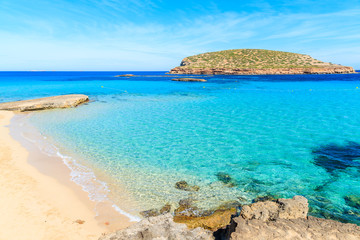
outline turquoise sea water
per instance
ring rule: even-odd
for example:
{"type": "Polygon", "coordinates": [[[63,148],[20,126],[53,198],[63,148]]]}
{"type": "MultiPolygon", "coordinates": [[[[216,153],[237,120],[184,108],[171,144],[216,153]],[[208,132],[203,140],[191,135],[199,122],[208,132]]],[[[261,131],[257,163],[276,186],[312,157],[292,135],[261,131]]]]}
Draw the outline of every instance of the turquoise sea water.
{"type": "Polygon", "coordinates": [[[230,199],[248,203],[257,196],[272,195],[278,197],[290,197],[301,194],[309,199],[312,215],[360,224],[360,74],[338,75],[238,76],[204,76],[206,83],[172,82],[172,77],[161,72],[134,72],[138,76],[131,78],[114,78],[119,72],[1,72],[0,77],[0,102],[72,93],[82,93],[90,96],[92,102],[74,109],[44,111],[31,114],[29,121],[58,148],[62,155],[71,156],[73,160],[94,171],[97,178],[107,184],[108,196],[117,206],[134,215],[140,211],[162,206],[167,203],[176,204],[179,200],[190,196],[196,199],[196,204],[203,208],[213,208],[230,199]],[[176,189],[173,185],[182,179],[201,188],[198,192],[188,192],[176,189]],[[231,176],[231,186],[218,180],[219,173],[225,173],[231,176]]]}

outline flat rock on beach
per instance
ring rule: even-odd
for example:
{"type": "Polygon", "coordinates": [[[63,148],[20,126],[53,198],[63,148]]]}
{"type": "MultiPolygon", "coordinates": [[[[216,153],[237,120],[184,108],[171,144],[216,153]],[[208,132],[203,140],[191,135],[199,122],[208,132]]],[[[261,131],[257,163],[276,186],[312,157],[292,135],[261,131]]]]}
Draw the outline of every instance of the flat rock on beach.
{"type": "Polygon", "coordinates": [[[68,95],[64,95],[49,97],[35,99],[29,100],[10,102],[4,103],[0,103],[0,110],[17,111],[23,112],[26,111],[34,111],[50,109],[61,108],[66,108],[75,107],[81,104],[89,101],[89,97],[85,95],[81,94],[72,94],[68,95]]]}

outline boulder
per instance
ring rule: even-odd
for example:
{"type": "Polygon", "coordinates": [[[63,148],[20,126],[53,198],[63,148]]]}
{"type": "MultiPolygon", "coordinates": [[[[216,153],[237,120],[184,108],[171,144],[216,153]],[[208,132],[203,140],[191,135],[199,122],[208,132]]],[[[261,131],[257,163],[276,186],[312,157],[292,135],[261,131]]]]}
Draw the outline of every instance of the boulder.
{"type": "MultiPolygon", "coordinates": [[[[211,230],[211,231],[215,231],[228,225],[231,219],[231,217],[237,213],[237,209],[234,205],[234,203],[225,204],[221,205],[218,209],[214,210],[202,210],[193,205],[192,199],[184,199],[179,201],[179,206],[174,212],[174,221],[178,223],[184,223],[190,228],[195,228],[200,227],[211,230]]],[[[235,205],[239,207],[239,204],[235,205]]]]}
{"type": "Polygon", "coordinates": [[[79,94],[73,94],[69,95],[64,95],[49,97],[35,99],[29,100],[10,102],[4,103],[0,103],[0,110],[17,111],[21,112],[30,111],[34,111],[50,109],[61,108],[68,108],[75,107],[81,104],[89,101],[89,97],[85,95],[79,94]]]}
{"type": "Polygon", "coordinates": [[[185,224],[175,223],[171,214],[167,214],[163,215],[160,215],[156,217],[151,217],[134,224],[127,228],[102,237],[98,240],[165,240],[174,240],[178,239],[187,240],[209,240],[214,239],[212,232],[201,228],[192,229],[188,229],[185,224]]]}
{"type": "Polygon", "coordinates": [[[257,202],[249,205],[243,206],[240,214],[242,218],[246,220],[250,220],[255,219],[265,221],[279,219],[277,218],[285,219],[289,219],[306,218],[308,211],[308,203],[307,199],[301,196],[296,196],[291,199],[279,199],[275,202],[273,201],[257,202]]]}

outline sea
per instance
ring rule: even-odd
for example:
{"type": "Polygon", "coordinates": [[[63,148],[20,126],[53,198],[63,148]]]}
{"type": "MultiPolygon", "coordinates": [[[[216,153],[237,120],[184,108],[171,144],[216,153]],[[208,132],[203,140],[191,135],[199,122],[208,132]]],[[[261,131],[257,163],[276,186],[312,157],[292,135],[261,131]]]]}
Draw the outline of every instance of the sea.
{"type": "Polygon", "coordinates": [[[170,204],[175,207],[180,200],[191,197],[200,209],[215,209],[220,205],[235,201],[246,205],[258,197],[291,198],[296,195],[302,195],[309,200],[310,210],[309,215],[360,224],[360,74],[308,75],[206,76],[190,76],[204,79],[208,82],[176,82],[171,79],[180,76],[169,75],[164,72],[0,72],[0,102],[14,101],[66,94],[87,94],[91,101],[76,108],[31,112],[22,119],[37,130],[39,136],[26,136],[36,143],[45,154],[60,156],[72,171],[71,179],[81,185],[93,201],[111,200],[115,209],[131,216],[136,220],[141,218],[140,212],[170,204]],[[175,187],[178,181],[185,181],[191,186],[199,186],[199,191],[185,191],[175,187]],[[122,74],[134,74],[134,77],[114,77],[122,74]]]}

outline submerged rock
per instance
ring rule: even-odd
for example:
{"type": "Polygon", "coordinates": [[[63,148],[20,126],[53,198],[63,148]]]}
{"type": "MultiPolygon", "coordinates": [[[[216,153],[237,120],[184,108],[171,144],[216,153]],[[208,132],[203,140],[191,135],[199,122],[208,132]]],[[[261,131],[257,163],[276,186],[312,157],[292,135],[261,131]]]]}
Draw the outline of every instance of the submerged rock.
{"type": "Polygon", "coordinates": [[[349,141],[346,145],[341,145],[331,144],[319,147],[318,149],[313,150],[313,154],[315,155],[314,160],[314,164],[323,168],[328,172],[332,174],[336,170],[341,170],[345,169],[349,167],[355,167],[360,169],[360,162],[354,160],[360,159],[360,144],[353,142],[349,141]]]}
{"type": "Polygon", "coordinates": [[[160,213],[158,209],[152,209],[148,210],[140,212],[141,215],[146,218],[151,217],[157,216],[161,214],[160,213]]]}
{"type": "Polygon", "coordinates": [[[215,174],[218,180],[222,182],[228,187],[233,187],[237,186],[237,184],[235,180],[235,179],[232,178],[230,174],[223,172],[219,172],[215,174]]]}
{"type": "Polygon", "coordinates": [[[169,204],[165,204],[160,210],[160,212],[161,214],[168,213],[171,211],[171,205],[169,204]]]}
{"type": "Polygon", "coordinates": [[[140,212],[141,215],[146,218],[151,217],[157,216],[162,214],[169,213],[171,210],[171,205],[169,204],[165,204],[160,210],[158,209],[152,209],[140,212]]]}
{"type": "Polygon", "coordinates": [[[253,203],[260,202],[271,201],[275,201],[276,199],[276,198],[270,195],[266,195],[268,196],[259,196],[252,200],[253,203]]]}
{"type": "Polygon", "coordinates": [[[212,232],[201,228],[192,229],[188,229],[185,224],[175,223],[171,214],[166,214],[164,215],[160,215],[156,217],[151,217],[143,220],[125,229],[107,235],[100,238],[99,240],[152,240],[156,239],[161,240],[171,239],[194,240],[209,240],[214,239],[212,232]]]}
{"type": "Polygon", "coordinates": [[[64,95],[49,97],[21,101],[2,103],[0,103],[0,110],[19,111],[19,112],[30,111],[34,111],[51,109],[60,108],[68,108],[75,107],[81,104],[89,101],[89,97],[85,95],[81,94],[72,94],[68,95],[64,95]]]}
{"type": "Polygon", "coordinates": [[[350,195],[348,196],[347,196],[344,198],[347,205],[355,208],[360,209],[360,196],[350,195]]]}
{"type": "Polygon", "coordinates": [[[187,191],[197,191],[201,188],[199,186],[195,185],[192,186],[190,185],[185,181],[180,181],[176,183],[175,186],[176,189],[187,191]]]}

